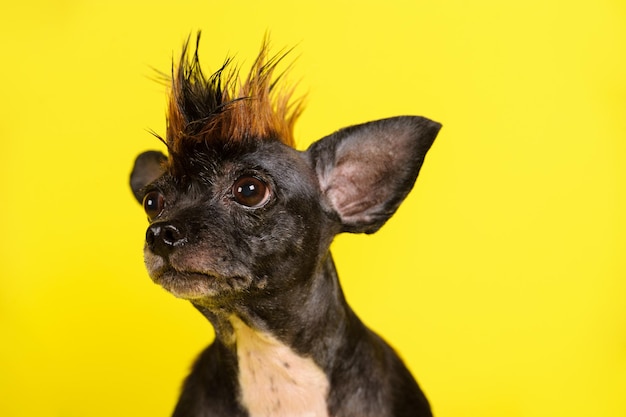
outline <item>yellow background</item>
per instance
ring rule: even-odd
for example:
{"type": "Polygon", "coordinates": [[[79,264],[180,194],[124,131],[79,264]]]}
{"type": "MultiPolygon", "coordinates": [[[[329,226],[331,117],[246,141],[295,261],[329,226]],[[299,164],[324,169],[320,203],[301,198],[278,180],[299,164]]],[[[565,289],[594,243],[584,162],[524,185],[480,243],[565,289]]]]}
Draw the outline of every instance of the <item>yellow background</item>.
{"type": "Polygon", "coordinates": [[[476,416],[626,416],[626,183],[626,5],[620,0],[569,1],[531,0],[517,2],[476,0],[263,2],[259,1],[60,1],[5,1],[0,8],[0,137],[3,143],[0,170],[0,416],[168,416],[193,357],[213,338],[210,325],[189,305],[152,284],[143,267],[142,249],[146,218],[127,187],[129,171],[136,153],[159,145],[146,129],[164,133],[165,87],[153,81],[153,67],[167,72],[188,33],[203,29],[202,59],[209,69],[216,69],[228,54],[249,65],[268,29],[277,48],[297,45],[292,80],[300,80],[299,93],[308,93],[308,106],[295,130],[300,148],[342,126],[398,114],[422,114],[445,124],[428,157],[414,191],[393,219],[376,236],[339,236],[333,248],[348,299],[362,318],[397,347],[421,383],[439,417],[476,416]]]}

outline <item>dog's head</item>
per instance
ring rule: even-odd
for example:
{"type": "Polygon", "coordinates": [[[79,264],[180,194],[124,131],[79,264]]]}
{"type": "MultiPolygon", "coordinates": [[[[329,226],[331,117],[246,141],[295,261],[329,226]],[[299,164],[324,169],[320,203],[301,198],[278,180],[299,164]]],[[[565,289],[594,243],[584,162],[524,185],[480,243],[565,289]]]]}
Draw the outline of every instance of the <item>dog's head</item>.
{"type": "Polygon", "coordinates": [[[342,129],[316,142],[304,152],[293,149],[292,128],[302,106],[289,103],[289,93],[278,91],[272,73],[280,58],[268,58],[265,45],[247,79],[239,83],[229,70],[229,63],[209,78],[201,73],[196,54],[190,60],[185,52],[173,80],[166,142],[169,156],[155,151],[145,152],[137,158],[131,177],[131,187],[138,201],[142,202],[150,223],[146,233],[145,260],[151,278],[176,296],[194,301],[218,302],[249,297],[270,297],[278,292],[285,293],[298,286],[306,285],[326,255],[334,235],[343,231],[373,233],[389,219],[412,188],[426,154],[441,126],[423,117],[406,116],[380,120],[342,129]]]}

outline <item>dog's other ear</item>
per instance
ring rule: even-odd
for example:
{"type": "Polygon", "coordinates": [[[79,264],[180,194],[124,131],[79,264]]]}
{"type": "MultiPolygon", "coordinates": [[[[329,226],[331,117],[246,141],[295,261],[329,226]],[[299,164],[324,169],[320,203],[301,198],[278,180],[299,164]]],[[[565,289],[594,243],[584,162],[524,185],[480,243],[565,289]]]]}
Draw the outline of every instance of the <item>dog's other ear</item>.
{"type": "Polygon", "coordinates": [[[332,208],[339,216],[343,231],[357,233],[372,233],[378,230],[395,212],[413,186],[427,152],[441,128],[440,124],[422,117],[412,116],[404,116],[379,120],[342,129],[314,143],[306,152],[316,171],[321,190],[332,208]]]}
{"type": "Polygon", "coordinates": [[[133,169],[130,176],[130,186],[135,197],[141,204],[143,199],[143,188],[161,176],[165,170],[164,165],[168,158],[162,153],[158,151],[147,151],[142,153],[136,158],[133,169]]]}

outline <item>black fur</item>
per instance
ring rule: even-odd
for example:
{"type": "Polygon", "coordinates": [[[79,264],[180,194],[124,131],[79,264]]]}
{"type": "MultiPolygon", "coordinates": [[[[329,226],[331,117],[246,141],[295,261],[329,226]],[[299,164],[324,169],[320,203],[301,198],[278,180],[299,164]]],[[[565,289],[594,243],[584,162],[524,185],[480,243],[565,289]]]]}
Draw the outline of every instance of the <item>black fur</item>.
{"type": "MultiPolygon", "coordinates": [[[[186,48],[175,81],[174,100],[166,143],[170,157],[151,150],[138,156],[131,177],[131,188],[138,201],[143,203],[151,223],[146,233],[145,260],[152,279],[178,297],[187,299],[215,326],[216,340],[200,355],[184,385],[174,417],[252,417],[245,399],[238,347],[243,344],[241,326],[287,347],[293,359],[304,358],[327,383],[329,389],[322,394],[327,417],[431,417],[428,401],[394,350],[360,321],[344,298],[329,249],[335,235],[342,232],[372,233],[378,230],[395,212],[413,186],[426,154],[442,125],[424,118],[412,116],[396,117],[345,128],[317,141],[306,152],[295,151],[279,133],[288,135],[294,119],[283,124],[256,125],[266,135],[260,138],[237,127],[238,137],[235,141],[219,132],[208,139],[206,128],[233,102],[223,100],[225,66],[208,79],[203,76],[196,54],[189,62],[186,48]]],[[[269,78],[279,57],[255,66],[262,76],[269,78]]],[[[287,392],[299,381],[295,371],[285,364],[288,383],[279,386],[287,392]]],[[[277,389],[270,399],[281,417],[288,415],[280,406],[285,394],[277,389]]],[[[273,88],[264,78],[257,85],[273,88]]],[[[298,116],[285,110],[281,115],[298,116]]]]}
{"type": "Polygon", "coordinates": [[[277,141],[243,144],[225,155],[206,147],[190,157],[196,169],[183,185],[166,171],[151,184],[141,185],[137,179],[150,177],[142,172],[142,160],[148,172],[154,170],[154,158],[139,157],[131,182],[138,197],[154,191],[162,195],[165,202],[162,210],[152,223],[148,231],[172,226],[184,239],[181,244],[162,243],[166,251],[149,241],[146,246],[146,259],[153,279],[178,296],[189,299],[211,322],[216,330],[216,340],[199,358],[186,382],[174,416],[248,416],[239,399],[237,346],[232,344],[233,330],[228,317],[235,315],[252,328],[269,333],[303,357],[310,357],[326,374],[330,384],[327,402],[329,415],[336,417],[390,416],[431,416],[427,400],[399,358],[386,343],[364,326],[347,304],[340,287],[329,250],[334,235],[343,231],[372,233],[383,225],[411,189],[427,150],[438,132],[440,125],[420,117],[399,117],[365,124],[342,130],[315,143],[305,152],[299,152],[277,141]],[[231,184],[243,175],[253,175],[263,180],[271,189],[270,201],[258,208],[243,207],[233,200],[231,184]]]}

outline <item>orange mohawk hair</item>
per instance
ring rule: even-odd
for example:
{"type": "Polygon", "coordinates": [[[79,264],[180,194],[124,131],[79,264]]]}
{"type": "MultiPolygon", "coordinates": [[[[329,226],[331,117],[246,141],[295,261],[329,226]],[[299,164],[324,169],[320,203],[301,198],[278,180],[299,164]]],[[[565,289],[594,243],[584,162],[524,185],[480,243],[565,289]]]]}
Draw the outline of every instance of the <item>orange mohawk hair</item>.
{"type": "Polygon", "coordinates": [[[294,146],[293,127],[303,108],[301,99],[290,103],[293,89],[278,89],[278,82],[284,73],[274,77],[277,64],[285,57],[288,52],[269,57],[268,37],[264,39],[261,49],[246,79],[239,79],[237,67],[233,68],[231,59],[227,59],[220,69],[207,78],[203,73],[198,59],[198,48],[200,37],[199,32],[196,41],[196,50],[191,58],[188,52],[189,40],[185,43],[180,61],[177,69],[172,71],[172,82],[167,119],[166,144],[173,159],[185,158],[190,150],[201,144],[207,146],[228,146],[266,140],[277,140],[289,146],[294,146]]]}

